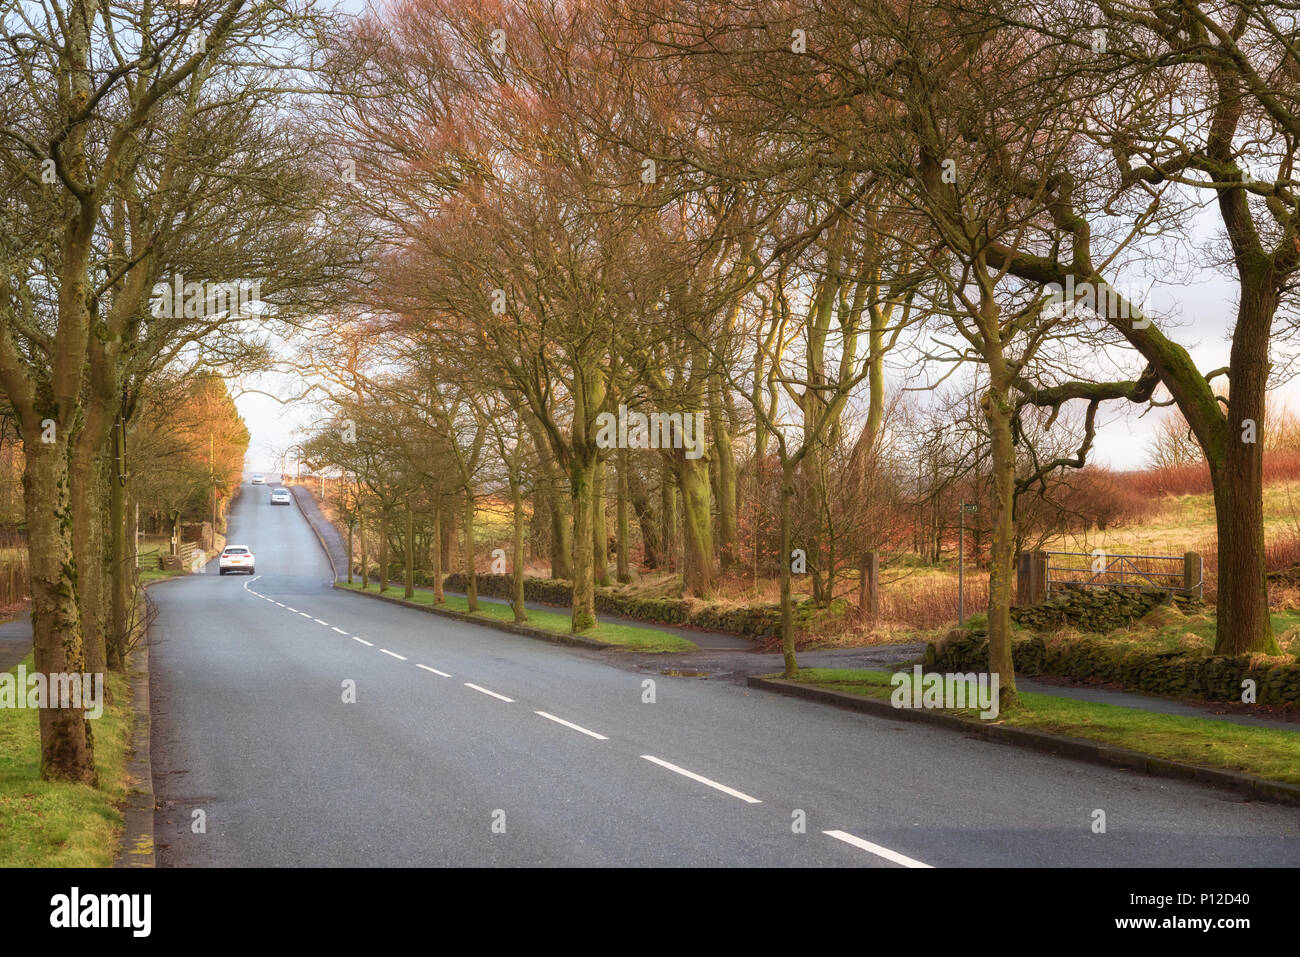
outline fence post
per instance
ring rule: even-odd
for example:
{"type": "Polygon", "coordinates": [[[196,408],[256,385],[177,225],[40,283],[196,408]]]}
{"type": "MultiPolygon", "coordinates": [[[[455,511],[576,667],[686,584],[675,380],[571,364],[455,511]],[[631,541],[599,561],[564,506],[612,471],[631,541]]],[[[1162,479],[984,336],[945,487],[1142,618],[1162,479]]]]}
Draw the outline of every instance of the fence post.
{"type": "Polygon", "coordinates": [[[1202,558],[1198,552],[1184,552],[1184,593],[1191,593],[1194,589],[1198,598],[1203,598],[1203,567],[1202,558]]]}
{"type": "Polygon", "coordinates": [[[879,597],[879,552],[870,551],[863,554],[860,575],[859,606],[869,617],[874,619],[878,615],[879,597]]]}
{"type": "Polygon", "coordinates": [[[1047,571],[1048,556],[1046,552],[1023,552],[1018,555],[1016,605],[1020,607],[1028,607],[1042,603],[1046,599],[1047,571]]]}

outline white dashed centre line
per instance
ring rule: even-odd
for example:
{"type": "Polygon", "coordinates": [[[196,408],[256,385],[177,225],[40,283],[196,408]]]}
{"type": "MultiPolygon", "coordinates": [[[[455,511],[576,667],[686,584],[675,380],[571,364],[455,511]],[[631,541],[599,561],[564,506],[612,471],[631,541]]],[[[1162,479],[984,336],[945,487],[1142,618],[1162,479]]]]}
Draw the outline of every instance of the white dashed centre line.
{"type": "Polygon", "coordinates": [[[298,613],[298,610],[293,608],[286,605],[281,605],[281,607],[285,607],[288,610],[295,613],[298,613]]]}
{"type": "Polygon", "coordinates": [[[351,636],[353,640],[357,641],[369,647],[374,647],[373,643],[367,641],[357,636],[351,636]]]}
{"type": "Polygon", "coordinates": [[[274,603],[278,606],[284,608],[288,607],[282,603],[275,601],[274,603]]]}
{"type": "Polygon", "coordinates": [[[316,623],[329,627],[329,623],[321,620],[313,618],[316,623]]]}
{"type": "Polygon", "coordinates": [[[916,860],[879,845],[872,843],[840,830],[825,830],[823,833],[879,857],[908,868],[915,868],[932,869],[933,866],[916,860]]]}
{"type": "Polygon", "coordinates": [[[312,616],[305,612],[298,612],[299,616],[306,617],[310,619],[312,616]]]}
{"type": "Polygon", "coordinates": [[[471,683],[465,682],[465,686],[508,703],[513,703],[513,699],[471,683]]]}
{"type": "Polygon", "coordinates": [[[700,775],[670,763],[651,755],[641,755],[642,758],[681,775],[691,779],[746,802],[752,804],[762,803],[760,800],[700,775]]]}
{"type": "Polygon", "coordinates": [[[556,723],[589,736],[598,740],[609,740],[606,736],[600,734],[545,712],[536,710],[536,714],[556,723]]]}
{"type": "Polygon", "coordinates": [[[348,634],[344,630],[340,629],[335,626],[331,626],[332,630],[340,634],[348,634]]]}
{"type": "Polygon", "coordinates": [[[400,660],[405,661],[409,659],[396,653],[390,651],[386,649],[380,649],[380,651],[385,654],[400,660]]]}
{"type": "Polygon", "coordinates": [[[453,677],[449,674],[438,670],[425,665],[416,663],[416,667],[446,678],[453,677]]]}

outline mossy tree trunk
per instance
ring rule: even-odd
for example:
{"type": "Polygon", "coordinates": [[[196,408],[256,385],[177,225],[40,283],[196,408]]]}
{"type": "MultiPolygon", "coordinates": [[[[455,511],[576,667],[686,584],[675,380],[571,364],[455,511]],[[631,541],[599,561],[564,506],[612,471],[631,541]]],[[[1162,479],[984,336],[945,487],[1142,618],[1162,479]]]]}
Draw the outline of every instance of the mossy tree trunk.
{"type": "MultiPolygon", "coordinates": [[[[55,425],[53,442],[42,442],[38,418],[24,429],[25,467],[23,481],[28,532],[35,671],[44,674],[85,672],[86,666],[77,597],[77,576],[73,545],[69,470],[70,450],[66,435],[55,425]]],[[[92,727],[80,708],[40,708],[42,778],[96,784],[92,727]]]]}
{"type": "Polygon", "coordinates": [[[593,498],[591,491],[594,469],[594,455],[580,456],[575,454],[570,473],[573,514],[573,601],[571,630],[575,635],[593,628],[596,623],[594,600],[592,509],[593,498]]]}
{"type": "Polygon", "coordinates": [[[683,570],[683,594],[701,599],[711,597],[713,586],[713,554],[711,500],[708,457],[691,459],[680,453],[676,466],[682,496],[684,553],[683,570]]]}
{"type": "Polygon", "coordinates": [[[602,459],[598,459],[593,467],[592,488],[593,577],[597,586],[608,586],[610,582],[608,563],[608,531],[606,511],[607,485],[607,473],[606,462],[602,459]]]}

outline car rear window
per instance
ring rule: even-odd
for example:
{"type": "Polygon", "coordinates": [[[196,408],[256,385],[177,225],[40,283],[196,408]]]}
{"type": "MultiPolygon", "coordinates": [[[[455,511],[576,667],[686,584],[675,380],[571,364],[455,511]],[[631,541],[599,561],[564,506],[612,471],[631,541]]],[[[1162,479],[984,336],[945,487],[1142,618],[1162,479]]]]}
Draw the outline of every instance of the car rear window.
{"type": "Polygon", "coordinates": [[[248,554],[247,549],[241,548],[229,548],[225,550],[225,554],[235,555],[239,555],[248,554]]]}

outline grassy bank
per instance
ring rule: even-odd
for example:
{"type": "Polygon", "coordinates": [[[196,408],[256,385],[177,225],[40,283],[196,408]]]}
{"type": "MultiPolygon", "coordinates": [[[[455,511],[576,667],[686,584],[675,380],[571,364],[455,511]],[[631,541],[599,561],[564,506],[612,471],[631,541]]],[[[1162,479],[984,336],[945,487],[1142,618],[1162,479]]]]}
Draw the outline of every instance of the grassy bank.
{"type": "MultiPolygon", "coordinates": [[[[122,820],[118,807],[128,790],[127,768],[132,720],[129,683],[125,675],[109,673],[106,680],[113,703],[105,707],[102,717],[92,721],[99,788],[41,780],[38,711],[33,709],[0,708],[0,865],[16,867],[110,867],[116,855],[122,820]]],[[[34,667],[31,654],[24,662],[29,675],[34,667]]]]}
{"type": "MultiPolygon", "coordinates": [[[[698,650],[695,643],[670,633],[649,628],[601,622],[593,629],[583,632],[582,636],[615,645],[625,650],[641,652],[682,652],[698,650]]],[[[566,613],[528,609],[526,625],[559,634],[570,634],[571,617],[566,613]]],[[[513,610],[507,605],[480,599],[476,617],[514,623],[513,610]]],[[[468,613],[467,598],[449,595],[439,607],[462,613],[468,613]]],[[[422,606],[434,606],[433,591],[417,588],[409,603],[422,606]]],[[[391,586],[384,596],[401,600],[403,589],[391,586]]],[[[359,583],[340,583],[341,587],[357,591],[362,590],[359,583]]],[[[377,592],[377,585],[372,585],[367,591],[377,592]]]]}
{"type": "MultiPolygon", "coordinates": [[[[1208,768],[1240,772],[1292,784],[1300,784],[1300,731],[1242,726],[1216,719],[1173,716],[1124,707],[1021,692],[1022,709],[1000,715],[996,723],[1101,742],[1171,760],[1208,768]]],[[[893,691],[890,672],[844,669],[803,669],[795,680],[833,690],[880,699],[889,699],[893,691]]],[[[950,712],[978,722],[976,710],[950,712]]]]}

